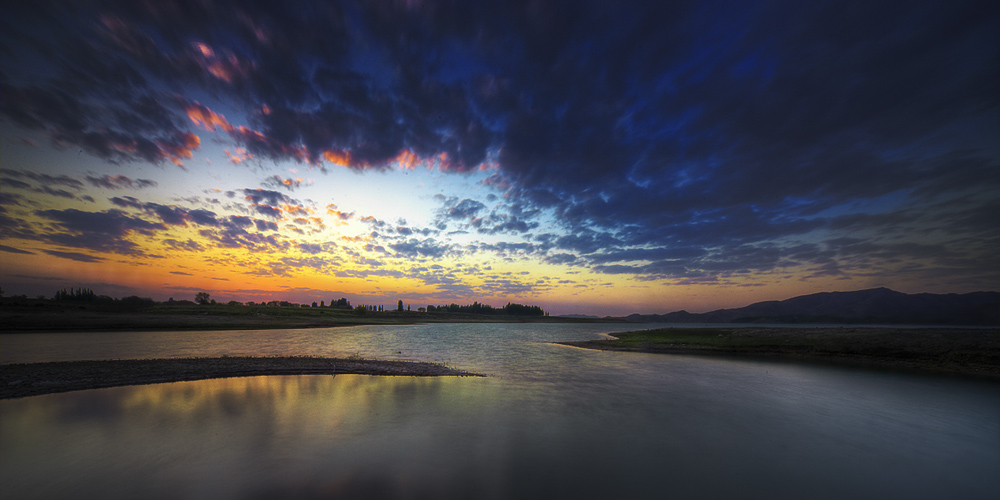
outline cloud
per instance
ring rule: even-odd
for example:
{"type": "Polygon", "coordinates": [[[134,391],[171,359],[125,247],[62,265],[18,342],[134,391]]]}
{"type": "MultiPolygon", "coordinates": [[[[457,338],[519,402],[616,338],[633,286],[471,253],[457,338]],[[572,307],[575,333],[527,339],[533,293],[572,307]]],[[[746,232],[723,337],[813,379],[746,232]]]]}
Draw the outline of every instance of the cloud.
{"type": "Polygon", "coordinates": [[[198,102],[188,103],[184,110],[191,121],[196,125],[208,131],[214,131],[218,128],[231,133],[236,131],[236,128],[227,121],[224,116],[218,114],[198,102]]]}
{"type": "MultiPolygon", "coordinates": [[[[345,224],[356,216],[356,212],[344,212],[339,210],[336,204],[331,203],[326,206],[326,213],[336,218],[339,225],[340,224],[345,224]]],[[[365,222],[371,223],[376,226],[381,224],[373,218],[369,216],[362,219],[365,222]]]]}
{"type": "Polygon", "coordinates": [[[64,174],[57,175],[28,171],[12,169],[2,169],[2,173],[5,178],[29,179],[43,185],[43,187],[62,186],[78,191],[84,187],[84,183],[79,180],[64,174]]]}
{"type": "Polygon", "coordinates": [[[119,238],[134,232],[148,236],[165,228],[164,224],[148,222],[144,220],[126,215],[121,211],[113,209],[101,212],[88,212],[75,209],[67,209],[65,210],[50,210],[36,211],[37,215],[54,221],[65,231],[71,233],[91,233],[104,234],[112,237],[119,238]]]}
{"type": "Polygon", "coordinates": [[[263,234],[264,230],[277,231],[277,224],[269,221],[242,216],[230,216],[226,219],[221,219],[217,228],[207,228],[199,230],[199,235],[215,246],[221,248],[242,248],[257,252],[269,252],[284,251],[290,249],[292,244],[277,233],[263,234]],[[258,232],[247,231],[248,228],[255,228],[258,232]]]}
{"type": "Polygon", "coordinates": [[[96,177],[88,175],[84,179],[93,186],[112,190],[128,188],[131,189],[140,189],[158,186],[156,181],[145,179],[132,179],[123,175],[110,176],[106,175],[100,177],[96,177]]]}
{"type": "Polygon", "coordinates": [[[282,212],[281,208],[271,206],[267,205],[261,205],[257,204],[253,206],[253,210],[259,214],[268,217],[275,219],[282,219],[282,212]]]}
{"type": "MultiPolygon", "coordinates": [[[[1,115],[23,127],[46,133],[55,145],[69,144],[98,157],[114,161],[145,161],[156,164],[166,160],[181,165],[200,144],[199,137],[176,127],[170,110],[161,103],[173,101],[171,96],[140,87],[123,87],[101,79],[124,76],[93,59],[99,55],[95,52],[85,54],[86,63],[93,63],[100,67],[78,68],[84,71],[97,71],[98,81],[69,83],[71,75],[63,74],[50,84],[17,86],[6,81],[0,82],[0,91],[5,97],[0,107],[1,115]],[[69,94],[70,89],[77,90],[76,94],[69,94]]],[[[72,54],[87,51],[88,47],[62,48],[72,61],[72,54]]],[[[39,42],[39,47],[51,44],[39,42]]]]}
{"type": "Polygon", "coordinates": [[[32,252],[12,247],[4,245],[0,245],[0,251],[11,253],[20,254],[28,254],[30,255],[35,253],[32,252]]]}
{"type": "Polygon", "coordinates": [[[183,241],[168,238],[161,241],[162,243],[175,250],[191,252],[201,252],[205,250],[204,246],[190,238],[189,240],[183,241]]]}
{"type": "Polygon", "coordinates": [[[205,209],[189,209],[172,205],[168,206],[151,202],[143,202],[133,197],[125,196],[123,197],[114,197],[109,200],[117,206],[124,208],[135,208],[157,216],[165,224],[186,226],[189,222],[205,226],[215,226],[220,223],[215,213],[205,209]]]}
{"type": "Polygon", "coordinates": [[[556,265],[563,265],[572,264],[578,261],[579,257],[575,255],[567,253],[559,253],[551,255],[545,257],[544,260],[548,263],[556,265]]]}
{"type": "Polygon", "coordinates": [[[58,245],[88,249],[100,252],[110,252],[128,255],[145,255],[135,242],[127,239],[134,235],[152,236],[157,232],[167,229],[165,225],[130,216],[119,210],[114,209],[101,212],[90,212],[73,209],[35,211],[36,215],[51,220],[55,230],[37,233],[32,237],[58,245]]]}
{"type": "Polygon", "coordinates": [[[278,231],[278,225],[273,222],[260,219],[254,219],[253,222],[257,230],[261,232],[266,231],[278,231]]]}
{"type": "Polygon", "coordinates": [[[447,208],[446,215],[448,218],[461,220],[470,219],[474,217],[486,207],[483,203],[470,199],[465,199],[452,206],[447,208]]]}
{"type": "Polygon", "coordinates": [[[50,250],[42,250],[47,254],[58,257],[85,263],[100,262],[105,260],[103,258],[75,252],[69,252],[50,250]]]}
{"type": "Polygon", "coordinates": [[[263,182],[264,187],[279,188],[283,188],[292,191],[302,186],[304,182],[307,186],[313,182],[307,181],[301,178],[283,178],[277,175],[266,178],[263,182]]]}
{"type": "MultiPolygon", "coordinates": [[[[429,166],[450,174],[487,170],[483,183],[505,206],[491,207],[470,198],[450,202],[433,225],[442,231],[456,221],[484,235],[528,235],[546,221],[557,255],[575,255],[599,272],[632,270],[639,277],[708,275],[782,268],[788,259],[814,268],[830,261],[788,258],[789,248],[842,236],[874,235],[887,241],[826,257],[846,268],[853,259],[925,258],[907,248],[940,249],[956,273],[982,275],[982,241],[997,241],[995,194],[1000,188],[996,85],[1000,50],[994,42],[1000,10],[982,2],[869,2],[846,9],[835,3],[772,2],[735,4],[715,1],[642,2],[623,10],[599,1],[533,3],[489,1],[460,6],[429,0],[422,2],[341,2],[304,9],[232,1],[202,2],[179,9],[155,3],[140,9],[114,2],[73,7],[39,0],[9,13],[0,50],[6,54],[0,90],[0,117],[45,136],[57,147],[74,148],[113,162],[184,163],[200,146],[198,131],[226,144],[232,162],[254,158],[360,170],[429,166]],[[942,231],[971,245],[935,241],[942,231]],[[222,103],[214,110],[181,92],[222,103]]],[[[274,176],[255,194],[242,190],[254,214],[277,221],[300,203],[282,198],[299,184],[274,176]]],[[[34,181],[58,197],[72,196],[79,187],[34,181]]],[[[4,177],[6,185],[24,189],[33,179],[4,177]]],[[[162,222],[188,219],[159,208],[162,222]]],[[[412,254],[410,227],[400,249],[412,254]]],[[[361,219],[387,235],[382,221],[361,219]]]]}
{"type": "MultiPolygon", "coordinates": [[[[82,182],[66,175],[59,175],[55,176],[47,174],[27,171],[5,169],[0,172],[0,185],[15,189],[27,190],[52,196],[69,199],[77,199],[77,193],[84,187],[82,182]],[[75,191],[73,192],[52,186],[64,186],[75,191]],[[34,181],[38,186],[20,179],[34,181]]],[[[79,198],[86,200],[89,196],[85,195],[79,198]]]]}
{"type": "Polygon", "coordinates": [[[336,244],[330,243],[317,244],[315,243],[301,243],[296,245],[303,253],[314,255],[331,252],[336,248],[336,244]]]}
{"type": "Polygon", "coordinates": [[[413,259],[420,258],[441,258],[453,251],[451,245],[428,238],[421,240],[415,238],[411,238],[403,241],[386,245],[395,252],[397,257],[413,259]]]}
{"type": "Polygon", "coordinates": [[[243,189],[242,192],[245,199],[253,204],[265,204],[275,206],[285,203],[286,204],[296,203],[293,199],[279,192],[271,190],[259,189],[243,189]]]}

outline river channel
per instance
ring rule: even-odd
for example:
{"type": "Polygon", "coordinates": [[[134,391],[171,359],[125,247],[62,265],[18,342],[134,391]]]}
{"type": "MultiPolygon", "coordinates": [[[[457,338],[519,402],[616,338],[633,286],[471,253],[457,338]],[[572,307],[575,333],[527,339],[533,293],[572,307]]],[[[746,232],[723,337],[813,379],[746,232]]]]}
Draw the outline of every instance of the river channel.
{"type": "Polygon", "coordinates": [[[241,355],[315,355],[432,361],[488,375],[484,378],[430,378],[345,375],[249,377],[102,389],[0,401],[0,495],[4,498],[174,498],[236,499],[293,498],[855,498],[993,498],[1000,487],[1000,384],[991,381],[785,362],[595,351],[556,345],[550,342],[599,338],[602,333],[635,329],[636,325],[576,324],[443,324],[270,331],[99,333],[0,335],[0,363],[93,359],[241,355]]]}

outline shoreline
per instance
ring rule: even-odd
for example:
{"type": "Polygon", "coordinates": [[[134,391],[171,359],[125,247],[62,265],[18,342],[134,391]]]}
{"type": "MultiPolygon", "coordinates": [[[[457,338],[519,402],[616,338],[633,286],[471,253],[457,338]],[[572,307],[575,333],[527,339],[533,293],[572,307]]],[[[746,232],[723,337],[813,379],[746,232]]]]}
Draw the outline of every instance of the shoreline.
{"type": "Polygon", "coordinates": [[[1000,329],[912,328],[756,328],[752,327],[695,329],[679,327],[609,334],[613,339],[559,342],[554,344],[594,350],[722,357],[734,359],[780,360],[792,362],[819,363],[834,365],[968,377],[1000,381],[1000,329]]]}
{"type": "Polygon", "coordinates": [[[0,400],[74,391],[114,387],[224,378],[271,375],[325,375],[352,374],[394,376],[467,376],[482,377],[483,375],[450,368],[440,364],[425,362],[311,357],[299,356],[277,357],[253,357],[238,356],[232,357],[101,360],[50,362],[0,365],[0,400]]]}
{"type": "Polygon", "coordinates": [[[457,313],[432,313],[412,311],[357,314],[353,312],[326,308],[290,308],[247,306],[166,306],[143,310],[105,310],[95,306],[89,307],[45,304],[41,307],[8,304],[0,306],[0,334],[111,332],[255,330],[333,328],[349,326],[383,325],[387,326],[444,323],[609,323],[607,319],[490,315],[480,315],[457,313]]]}

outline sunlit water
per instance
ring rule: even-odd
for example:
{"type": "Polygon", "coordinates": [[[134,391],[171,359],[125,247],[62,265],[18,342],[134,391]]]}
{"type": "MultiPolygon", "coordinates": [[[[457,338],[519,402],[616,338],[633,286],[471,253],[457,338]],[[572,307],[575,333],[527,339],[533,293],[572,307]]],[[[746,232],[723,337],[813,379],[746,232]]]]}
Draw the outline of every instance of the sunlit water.
{"type": "Polygon", "coordinates": [[[789,363],[593,351],[548,344],[552,341],[598,338],[601,332],[635,329],[635,325],[444,324],[436,325],[277,331],[0,335],[0,362],[188,356],[292,354],[426,360],[491,375],[487,378],[330,376],[252,377],[105,389],[0,401],[0,495],[4,498],[756,498],[992,498],[1000,488],[1000,383],[789,363]]]}

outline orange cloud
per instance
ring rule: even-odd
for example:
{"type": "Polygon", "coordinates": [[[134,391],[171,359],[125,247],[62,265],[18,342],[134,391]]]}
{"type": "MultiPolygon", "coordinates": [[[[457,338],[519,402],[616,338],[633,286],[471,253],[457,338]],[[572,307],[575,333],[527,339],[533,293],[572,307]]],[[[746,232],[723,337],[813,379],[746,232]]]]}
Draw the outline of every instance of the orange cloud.
{"type": "Polygon", "coordinates": [[[239,147],[233,152],[228,151],[230,150],[225,150],[225,154],[227,155],[230,162],[236,165],[253,158],[253,155],[244,148],[239,147]]]}
{"type": "Polygon", "coordinates": [[[242,60],[234,54],[230,53],[226,56],[218,55],[211,47],[204,43],[197,42],[193,45],[201,56],[198,61],[203,69],[215,77],[228,83],[232,83],[234,77],[247,75],[254,67],[253,62],[242,60]]]}
{"type": "Polygon", "coordinates": [[[327,209],[326,212],[327,214],[337,218],[335,224],[339,226],[343,225],[347,225],[349,220],[355,217],[356,213],[352,212],[348,213],[337,210],[337,205],[332,203],[327,205],[327,209]]]}
{"type": "Polygon", "coordinates": [[[299,205],[291,205],[283,204],[282,207],[283,211],[289,214],[294,215],[307,215],[311,212],[306,208],[299,205]]]}
{"type": "Polygon", "coordinates": [[[327,162],[342,166],[348,167],[351,166],[351,157],[349,152],[343,151],[325,150],[322,156],[327,162]]]}
{"type": "MultiPolygon", "coordinates": [[[[197,125],[209,131],[215,131],[217,127],[231,134],[237,129],[227,121],[225,117],[212,111],[205,106],[198,103],[188,104],[185,110],[189,118],[197,125]]],[[[239,127],[243,129],[246,127],[239,127]]]]}
{"type": "Polygon", "coordinates": [[[195,47],[200,51],[203,56],[208,57],[214,57],[214,51],[207,45],[203,43],[195,42],[195,47]]]}
{"type": "Polygon", "coordinates": [[[360,235],[352,237],[346,236],[341,236],[340,239],[345,241],[354,242],[364,242],[368,241],[372,239],[369,235],[360,235]]]}
{"type": "Polygon", "coordinates": [[[401,168],[409,170],[413,170],[420,161],[420,160],[415,153],[407,149],[403,149],[393,161],[401,168]]]}
{"type": "Polygon", "coordinates": [[[183,166],[182,159],[188,159],[192,158],[194,150],[200,148],[200,137],[193,133],[189,132],[184,132],[180,137],[182,141],[180,144],[173,144],[160,141],[156,141],[158,145],[168,158],[177,166],[183,166]]]}

